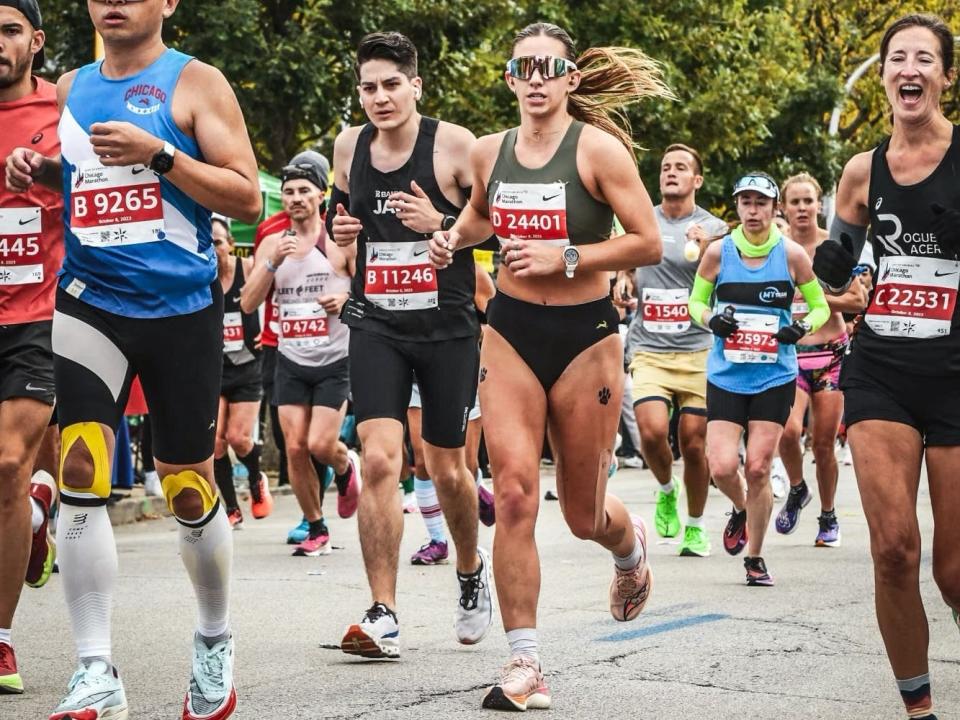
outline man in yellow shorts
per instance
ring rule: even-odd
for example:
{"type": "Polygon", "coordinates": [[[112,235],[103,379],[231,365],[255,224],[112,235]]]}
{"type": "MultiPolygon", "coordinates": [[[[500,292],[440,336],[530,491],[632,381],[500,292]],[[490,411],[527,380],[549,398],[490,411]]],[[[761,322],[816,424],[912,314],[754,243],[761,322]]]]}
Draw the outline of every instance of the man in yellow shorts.
{"type": "Polygon", "coordinates": [[[662,201],[655,209],[663,242],[663,258],[660,264],[637,269],[632,275],[639,307],[629,329],[628,346],[634,408],[641,438],[641,453],[659,483],[654,523],[660,537],[676,537],[682,530],[677,506],[681,487],[672,474],[673,455],[668,441],[671,413],[679,413],[679,444],[684,466],[683,480],[686,487],[688,515],[680,555],[703,557],[710,555],[710,542],[702,524],[710,477],[704,452],[706,428],[706,358],[712,342],[711,334],[690,321],[687,303],[700,257],[708,242],[727,233],[727,224],[695,204],[695,193],[703,182],[701,158],[695,149],[676,143],[667,148],[661,162],[660,187],[662,201]]]}

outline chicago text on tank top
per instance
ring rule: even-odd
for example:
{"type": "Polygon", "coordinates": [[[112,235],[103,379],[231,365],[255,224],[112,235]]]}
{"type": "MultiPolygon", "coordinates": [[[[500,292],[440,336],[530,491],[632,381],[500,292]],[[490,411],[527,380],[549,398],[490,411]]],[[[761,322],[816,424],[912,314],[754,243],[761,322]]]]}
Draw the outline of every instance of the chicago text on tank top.
{"type": "Polygon", "coordinates": [[[245,281],[242,259],[236,256],[233,282],[224,295],[224,362],[233,365],[242,365],[256,360],[254,340],[260,332],[259,312],[243,313],[240,307],[240,294],[245,281]]]}
{"type": "Polygon", "coordinates": [[[878,266],[866,313],[855,337],[852,352],[864,352],[875,362],[909,372],[926,375],[960,375],[960,309],[957,302],[957,292],[960,281],[960,263],[943,255],[930,228],[933,216],[929,205],[936,203],[948,208],[960,208],[960,126],[954,126],[952,142],[940,163],[926,178],[910,186],[899,185],[893,178],[886,159],[890,139],[883,142],[873,153],[869,190],[870,238],[878,266]]]}
{"type": "Polygon", "coordinates": [[[279,317],[279,352],[290,360],[300,365],[316,367],[329,365],[348,355],[349,329],[339,318],[328,315],[318,301],[319,296],[348,292],[350,284],[348,277],[337,274],[329,260],[317,247],[313,247],[306,256],[300,259],[287,257],[275,274],[275,296],[279,317]]]}
{"type": "Polygon", "coordinates": [[[445,215],[459,215],[461,209],[449,201],[440,189],[434,170],[435,142],[439,121],[423,116],[412,154],[400,168],[389,172],[380,172],[371,163],[370,147],[376,128],[368,123],[359,134],[350,173],[350,214],[360,220],[364,228],[357,240],[357,270],[351,284],[351,302],[362,304],[362,318],[351,312],[343,313],[353,326],[405,341],[432,341],[477,335],[478,329],[473,303],[475,281],[473,257],[470,251],[456,252],[452,265],[437,273],[429,263],[427,251],[428,237],[404,226],[387,203],[391,194],[398,191],[411,192],[411,182],[416,181],[430,199],[435,209],[445,215]]]}
{"type": "Polygon", "coordinates": [[[73,81],[59,126],[63,160],[64,217],[66,254],[60,286],[83,301],[120,316],[151,318],[188,314],[208,306],[212,301],[210,286],[216,276],[216,262],[210,240],[210,212],[175,186],[144,166],[104,167],[90,145],[90,126],[95,122],[118,121],[130,123],[175,146],[178,152],[200,160],[199,145],[176,125],[172,112],[172,98],[183,69],[193,58],[168,48],[155,62],[136,75],[116,80],[102,76],[100,61],[80,68],[73,81]]]}

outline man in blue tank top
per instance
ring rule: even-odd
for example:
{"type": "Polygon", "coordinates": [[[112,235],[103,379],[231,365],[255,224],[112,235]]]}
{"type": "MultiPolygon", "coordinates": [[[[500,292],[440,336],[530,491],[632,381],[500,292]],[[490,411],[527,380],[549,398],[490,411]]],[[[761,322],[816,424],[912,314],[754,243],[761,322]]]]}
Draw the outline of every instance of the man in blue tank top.
{"type": "Polygon", "coordinates": [[[349,627],[340,645],[345,652],[366,657],[399,657],[399,636],[395,594],[403,516],[396,487],[403,460],[403,428],[414,375],[421,390],[426,464],[456,545],[460,595],[455,629],[460,643],[474,644],[484,637],[493,617],[486,552],[477,548],[477,492],[464,452],[467,422],[476,393],[479,358],[477,343],[479,330],[474,304],[475,274],[471,253],[459,253],[453,266],[438,274],[428,260],[428,234],[452,227],[466,201],[473,179],[468,156],[476,138],[465,128],[421,116],[416,109],[423,82],[417,75],[417,51],[409,39],[395,32],[368,34],[360,43],[356,65],[360,101],[371,123],[346,129],[336,139],[334,154],[335,181],[328,218],[333,239],[341,246],[357,243],[357,267],[342,318],[350,327],[350,372],[354,406],[363,451],[364,485],[359,504],[359,532],[373,603],[359,623],[349,627]]]}
{"type": "Polygon", "coordinates": [[[60,567],[80,662],[67,694],[50,717],[54,720],[81,717],[127,718],[125,691],[111,659],[110,605],[117,572],[117,556],[107,510],[114,442],[133,376],[139,375],[150,411],[156,462],[169,507],[180,524],[180,552],[199,601],[199,620],[194,642],[193,673],[182,716],[186,720],[222,720],[232,715],[237,701],[232,679],[233,643],[228,623],[228,588],[233,545],[230,530],[213,482],[212,460],[222,357],[222,298],[210,236],[211,211],[252,223],[261,209],[256,163],[237,100],[221,72],[163,45],[162,24],[176,9],[176,0],[145,0],[141,2],[90,2],[91,19],[104,44],[104,59],[64,75],[59,82],[61,158],[45,158],[28,149],[15,150],[9,180],[26,190],[35,180],[51,187],[63,183],[66,257],[57,293],[53,332],[59,419],[62,434],[60,567]]]}

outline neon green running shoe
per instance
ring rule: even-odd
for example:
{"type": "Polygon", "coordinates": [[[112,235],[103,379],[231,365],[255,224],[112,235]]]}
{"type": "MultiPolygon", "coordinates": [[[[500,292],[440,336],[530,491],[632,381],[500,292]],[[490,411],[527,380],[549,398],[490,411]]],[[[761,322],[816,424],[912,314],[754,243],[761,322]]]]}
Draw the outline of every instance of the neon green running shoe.
{"type": "Polygon", "coordinates": [[[703,528],[691,526],[686,526],[684,534],[684,538],[679,550],[679,555],[687,557],[709,557],[711,553],[711,544],[708,535],[703,528]]]}
{"type": "Polygon", "coordinates": [[[681,527],[677,506],[680,496],[680,483],[674,478],[674,487],[671,493],[665,493],[659,489],[656,491],[655,528],[660,537],[671,538],[679,534],[681,527]]]}

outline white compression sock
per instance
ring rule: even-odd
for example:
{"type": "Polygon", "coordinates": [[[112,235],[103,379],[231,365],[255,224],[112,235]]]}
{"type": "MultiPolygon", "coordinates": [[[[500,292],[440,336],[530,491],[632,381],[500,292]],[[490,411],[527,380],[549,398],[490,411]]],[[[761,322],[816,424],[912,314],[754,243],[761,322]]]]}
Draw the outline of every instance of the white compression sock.
{"type": "Polygon", "coordinates": [[[675,486],[674,484],[674,480],[671,476],[671,480],[665,484],[659,485],[659,490],[665,494],[669,494],[673,491],[675,486]]]}
{"type": "Polygon", "coordinates": [[[203,638],[216,638],[227,633],[229,622],[229,590],[233,553],[233,535],[223,507],[218,503],[215,509],[202,520],[188,525],[178,518],[179,544],[181,558],[193,585],[198,605],[197,631],[203,638]]]}
{"type": "Polygon", "coordinates": [[[640,539],[636,539],[633,550],[626,557],[620,557],[615,554],[613,556],[617,568],[628,571],[637,568],[643,559],[643,548],[639,540],[640,539]]]}
{"type": "Polygon", "coordinates": [[[438,542],[447,542],[446,534],[444,526],[444,519],[434,484],[431,479],[423,479],[414,477],[414,488],[420,512],[431,540],[438,542]]]}
{"type": "Polygon", "coordinates": [[[516,658],[521,656],[525,656],[533,659],[534,661],[539,662],[537,632],[536,628],[518,628],[507,632],[506,635],[511,651],[511,658],[516,658]]]}
{"type": "Polygon", "coordinates": [[[12,646],[11,629],[7,628],[0,628],[0,643],[4,643],[12,646]]]}
{"type": "Polygon", "coordinates": [[[686,523],[687,527],[696,527],[701,529],[705,527],[705,522],[703,516],[698,517],[694,518],[694,517],[688,515],[686,523]]]}
{"type": "Polygon", "coordinates": [[[99,657],[109,661],[111,657],[111,621],[112,597],[118,570],[117,553],[110,519],[105,505],[89,507],[63,504],[59,514],[57,530],[58,561],[78,654],[81,659],[99,657]]]}

